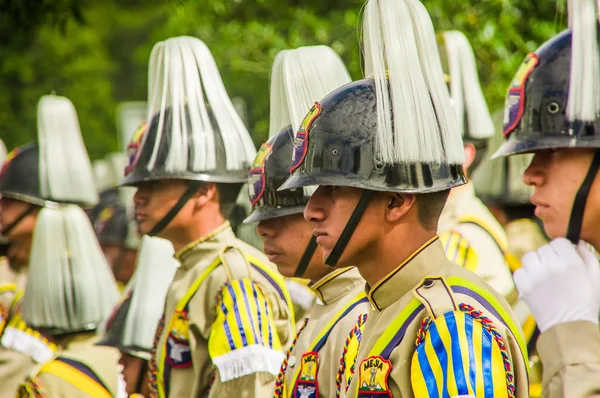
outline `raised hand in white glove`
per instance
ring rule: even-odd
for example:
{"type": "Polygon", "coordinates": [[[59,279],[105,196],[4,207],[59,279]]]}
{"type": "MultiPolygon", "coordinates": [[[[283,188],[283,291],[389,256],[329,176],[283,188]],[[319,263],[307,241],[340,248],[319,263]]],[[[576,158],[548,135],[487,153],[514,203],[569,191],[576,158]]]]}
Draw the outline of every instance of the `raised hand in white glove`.
{"type": "Polygon", "coordinates": [[[589,321],[598,324],[600,308],[600,268],[598,260],[582,240],[576,247],[571,242],[563,238],[558,238],[536,250],[525,254],[522,259],[522,267],[514,272],[514,281],[522,299],[528,306],[542,333],[558,323],[574,321],[589,321]]]}

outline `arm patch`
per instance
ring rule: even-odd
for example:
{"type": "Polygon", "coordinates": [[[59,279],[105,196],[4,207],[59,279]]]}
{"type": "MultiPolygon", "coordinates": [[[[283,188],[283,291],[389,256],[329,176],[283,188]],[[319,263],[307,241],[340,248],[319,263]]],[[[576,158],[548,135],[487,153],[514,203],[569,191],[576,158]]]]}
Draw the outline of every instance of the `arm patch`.
{"type": "Polygon", "coordinates": [[[429,317],[424,319],[416,340],[416,351],[412,358],[411,371],[411,380],[415,397],[492,397],[513,398],[515,394],[514,377],[512,373],[512,366],[502,337],[490,320],[479,311],[467,304],[459,304],[459,310],[445,313],[434,320],[429,317]]]}
{"type": "Polygon", "coordinates": [[[259,372],[266,372],[277,376],[284,357],[278,335],[275,328],[272,308],[270,303],[256,283],[248,279],[232,280],[223,287],[217,300],[216,319],[212,326],[208,344],[209,355],[219,372],[220,380],[224,382],[247,375],[259,372]]]}

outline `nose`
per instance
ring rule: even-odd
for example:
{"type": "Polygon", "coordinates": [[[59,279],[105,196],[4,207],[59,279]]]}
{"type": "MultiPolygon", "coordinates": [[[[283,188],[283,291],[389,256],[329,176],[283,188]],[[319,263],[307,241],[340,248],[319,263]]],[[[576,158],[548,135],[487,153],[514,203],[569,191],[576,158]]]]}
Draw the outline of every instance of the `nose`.
{"type": "Polygon", "coordinates": [[[138,207],[143,206],[147,203],[148,199],[141,188],[137,188],[137,189],[133,197],[133,201],[135,206],[138,207]]]}
{"type": "Polygon", "coordinates": [[[543,158],[541,154],[537,153],[532,160],[530,164],[525,171],[522,178],[524,183],[529,186],[537,187],[543,184],[544,176],[544,172],[545,168],[543,158]]]}
{"type": "Polygon", "coordinates": [[[304,210],[304,216],[305,220],[313,223],[322,222],[325,218],[324,208],[323,206],[325,198],[325,190],[327,189],[320,185],[319,187],[311,196],[304,210]]]}
{"type": "Polygon", "coordinates": [[[276,230],[274,227],[275,219],[270,219],[268,220],[264,220],[260,221],[257,227],[257,231],[258,235],[262,237],[263,239],[272,238],[276,235],[276,230]]]}

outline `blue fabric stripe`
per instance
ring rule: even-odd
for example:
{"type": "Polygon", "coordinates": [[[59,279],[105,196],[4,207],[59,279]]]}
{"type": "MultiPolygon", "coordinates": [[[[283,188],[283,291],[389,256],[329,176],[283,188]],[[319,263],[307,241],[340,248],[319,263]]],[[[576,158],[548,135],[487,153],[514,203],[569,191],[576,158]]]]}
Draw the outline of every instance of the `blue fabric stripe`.
{"type": "Polygon", "coordinates": [[[448,356],[444,345],[441,339],[435,323],[434,321],[430,326],[428,330],[429,336],[430,334],[432,344],[435,349],[439,362],[441,366],[443,377],[442,398],[450,398],[448,391],[447,378],[448,380],[448,356]]]}
{"type": "Polygon", "coordinates": [[[255,344],[260,344],[260,340],[258,339],[254,322],[250,305],[249,304],[248,296],[246,290],[245,285],[242,281],[241,284],[241,288],[248,314],[253,334],[255,344]]]}
{"type": "Polygon", "coordinates": [[[368,297],[363,297],[363,298],[355,302],[347,308],[341,316],[333,323],[328,331],[324,335],[315,345],[310,351],[319,352],[320,350],[326,342],[331,333],[333,329],[337,324],[342,319],[358,305],[362,303],[368,302],[368,297]]]}
{"type": "Polygon", "coordinates": [[[450,334],[451,340],[452,366],[453,364],[454,378],[456,383],[458,395],[468,395],[469,391],[464,371],[462,360],[462,355],[460,343],[461,340],[459,336],[456,322],[455,313],[445,313],[445,321],[450,334]]]}
{"type": "Polygon", "coordinates": [[[429,396],[429,398],[439,398],[438,388],[436,379],[426,354],[425,347],[424,343],[417,348],[418,361],[420,366],[421,372],[425,381],[429,396]]]}
{"type": "Polygon", "coordinates": [[[252,267],[256,269],[275,289],[278,293],[281,299],[287,302],[285,295],[283,291],[280,286],[276,283],[274,279],[258,266],[254,263],[250,263],[252,267]]]}
{"type": "Polygon", "coordinates": [[[493,398],[494,396],[493,376],[492,371],[492,345],[491,336],[488,331],[482,328],[482,367],[484,386],[484,394],[485,398],[493,398]]]}
{"type": "Polygon", "coordinates": [[[473,318],[470,316],[465,316],[465,331],[468,345],[469,349],[469,376],[471,387],[473,391],[477,391],[476,365],[475,358],[474,350],[473,329],[473,318]]]}
{"type": "Polygon", "coordinates": [[[405,335],[407,329],[409,325],[410,325],[420,312],[424,310],[424,307],[421,303],[409,316],[405,322],[400,328],[396,334],[391,340],[381,353],[381,357],[388,360],[392,352],[400,343],[403,339],[405,335]]]}
{"type": "Polygon", "coordinates": [[[271,318],[268,303],[266,299],[263,302],[264,309],[267,320],[268,331],[269,343],[269,348],[273,348],[272,334],[273,334],[271,322],[271,318]]]}
{"type": "Polygon", "coordinates": [[[232,337],[230,328],[227,320],[227,316],[228,312],[227,308],[224,304],[222,300],[221,302],[221,309],[224,315],[224,328],[229,344],[231,350],[235,350],[236,348],[232,337]]]}
{"type": "Polygon", "coordinates": [[[230,283],[227,287],[232,297],[233,301],[233,308],[235,317],[242,341],[244,347],[248,346],[248,344],[240,313],[236,295],[233,288],[230,283]]]}
{"type": "Polygon", "coordinates": [[[258,326],[261,344],[264,345],[263,335],[262,330],[262,313],[260,305],[258,299],[258,292],[256,287],[253,283],[252,287],[253,295],[255,302],[257,310],[258,326]]]}

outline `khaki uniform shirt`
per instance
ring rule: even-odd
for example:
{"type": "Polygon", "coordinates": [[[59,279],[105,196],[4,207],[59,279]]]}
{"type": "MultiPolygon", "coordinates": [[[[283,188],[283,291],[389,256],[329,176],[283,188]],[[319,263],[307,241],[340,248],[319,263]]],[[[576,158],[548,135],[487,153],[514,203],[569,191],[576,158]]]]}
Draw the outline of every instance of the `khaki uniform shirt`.
{"type": "Polygon", "coordinates": [[[509,306],[503,298],[473,273],[447,260],[442,243],[435,237],[425,244],[402,264],[367,291],[368,297],[373,307],[366,322],[356,361],[356,367],[348,393],[349,397],[378,397],[385,393],[396,398],[405,397],[484,396],[483,387],[491,389],[495,397],[506,396],[510,388],[516,397],[528,397],[527,356],[525,341],[509,306]],[[488,331],[487,338],[480,336],[484,330],[488,331]],[[437,391],[428,393],[426,387],[437,391]]]}
{"type": "Polygon", "coordinates": [[[452,190],[439,221],[438,232],[443,243],[449,260],[454,262],[474,272],[478,275],[512,303],[515,288],[510,269],[499,245],[507,249],[507,239],[504,231],[498,222],[485,206],[475,195],[472,183],[468,185],[452,190]]]}
{"type": "Polygon", "coordinates": [[[585,397],[600,397],[600,332],[598,326],[590,322],[584,321],[576,321],[556,325],[540,335],[537,344],[537,348],[543,364],[543,397],[548,398],[585,397]]]}
{"type": "Polygon", "coordinates": [[[19,388],[18,397],[58,397],[81,398],[93,398],[126,397],[124,381],[121,374],[119,362],[120,354],[116,348],[94,345],[98,338],[92,331],[88,333],[81,333],[61,342],[62,350],[54,359],[37,367],[19,388]]]}
{"type": "Polygon", "coordinates": [[[4,329],[0,334],[0,397],[14,397],[17,391],[19,386],[36,367],[45,362],[50,360],[55,356],[59,349],[57,345],[50,342],[38,332],[28,327],[21,318],[19,313],[11,313],[11,317],[7,322],[4,329]]]}
{"type": "Polygon", "coordinates": [[[350,267],[334,271],[316,283],[312,287],[318,299],[297,338],[289,353],[285,362],[285,385],[280,387],[280,380],[278,380],[278,390],[275,396],[300,397],[305,393],[310,397],[335,397],[340,385],[341,380],[337,375],[341,371],[339,359],[342,355],[347,336],[361,315],[368,313],[370,306],[364,290],[365,282],[355,267],[350,267]]]}
{"type": "Polygon", "coordinates": [[[150,382],[153,395],[161,397],[190,397],[209,396],[266,397],[273,394],[274,382],[284,356],[282,347],[286,347],[295,333],[294,318],[291,301],[283,278],[261,252],[236,238],[227,221],[210,234],[190,244],[174,255],[181,264],[167,293],[163,319],[157,331],[158,338],[150,368],[150,382]]]}
{"type": "Polygon", "coordinates": [[[517,219],[507,224],[505,228],[507,239],[508,237],[508,251],[520,261],[525,253],[536,250],[548,242],[547,238],[544,235],[535,221],[530,219],[517,219]]]}

